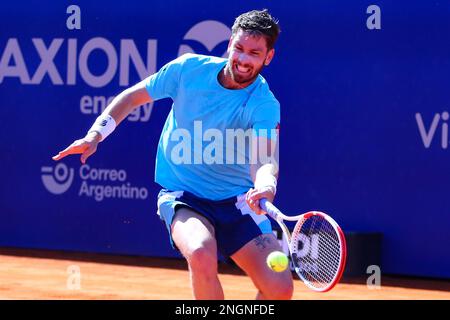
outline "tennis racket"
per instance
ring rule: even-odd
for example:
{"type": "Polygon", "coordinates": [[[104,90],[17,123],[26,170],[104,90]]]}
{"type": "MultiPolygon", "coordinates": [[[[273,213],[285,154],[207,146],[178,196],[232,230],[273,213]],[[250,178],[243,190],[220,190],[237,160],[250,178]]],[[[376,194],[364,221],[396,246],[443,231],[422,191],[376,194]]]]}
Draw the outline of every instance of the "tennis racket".
{"type": "Polygon", "coordinates": [[[344,271],[346,259],[346,243],[343,231],[335,221],[325,213],[317,211],[312,211],[296,216],[286,216],[270,202],[265,199],[260,199],[260,207],[273,219],[277,222],[285,235],[295,271],[306,286],[315,291],[324,292],[331,290],[339,281],[344,271]],[[297,221],[291,235],[289,230],[283,221],[297,221]]]}

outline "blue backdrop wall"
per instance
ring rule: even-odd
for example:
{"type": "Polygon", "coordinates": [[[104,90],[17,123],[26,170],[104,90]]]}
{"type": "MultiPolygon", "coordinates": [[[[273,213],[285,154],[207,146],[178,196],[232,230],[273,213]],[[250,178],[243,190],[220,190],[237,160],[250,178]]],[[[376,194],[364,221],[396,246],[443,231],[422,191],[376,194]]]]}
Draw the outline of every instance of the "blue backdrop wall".
{"type": "Polygon", "coordinates": [[[167,100],[144,106],[130,116],[83,166],[75,156],[56,163],[50,157],[76,139],[81,138],[111,97],[155,71],[168,61],[187,51],[223,56],[234,18],[246,10],[267,8],[279,19],[282,30],[274,61],[262,72],[281,104],[281,171],[277,203],[284,211],[294,214],[314,209],[331,213],[346,231],[380,232],[384,235],[382,269],[384,273],[450,278],[450,219],[448,125],[450,70],[450,1],[240,1],[217,2],[200,0],[188,2],[179,0],[153,1],[130,0],[126,1],[27,1],[23,2],[3,1],[0,5],[0,155],[2,170],[0,201],[0,246],[58,249],[153,256],[177,256],[169,245],[165,228],[156,214],[156,197],[159,187],[153,182],[156,145],[171,102],[167,100]],[[69,4],[78,4],[81,16],[81,30],[70,30],[67,26],[69,4]],[[374,12],[366,10],[372,4],[380,8],[381,29],[369,29],[367,23],[374,12]]]}

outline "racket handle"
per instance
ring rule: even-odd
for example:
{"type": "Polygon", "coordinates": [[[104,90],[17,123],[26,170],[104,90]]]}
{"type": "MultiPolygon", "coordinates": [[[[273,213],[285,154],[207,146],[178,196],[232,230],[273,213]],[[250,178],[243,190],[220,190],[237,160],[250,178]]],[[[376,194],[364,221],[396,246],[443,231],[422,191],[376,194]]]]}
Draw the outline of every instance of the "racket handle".
{"type": "Polygon", "coordinates": [[[262,199],[260,199],[260,207],[265,211],[266,211],[269,216],[275,220],[277,220],[279,215],[282,213],[270,202],[265,198],[262,199]]]}

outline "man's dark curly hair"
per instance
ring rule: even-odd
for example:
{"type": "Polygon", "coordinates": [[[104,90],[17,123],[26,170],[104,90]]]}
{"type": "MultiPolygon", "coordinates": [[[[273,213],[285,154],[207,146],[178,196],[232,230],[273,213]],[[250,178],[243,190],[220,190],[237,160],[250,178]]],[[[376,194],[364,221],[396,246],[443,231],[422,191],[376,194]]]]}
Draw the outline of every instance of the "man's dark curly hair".
{"type": "Polygon", "coordinates": [[[272,49],[278,37],[280,32],[280,28],[277,21],[270,15],[267,9],[262,10],[254,10],[244,13],[237,17],[232,28],[232,35],[234,36],[238,31],[240,29],[252,35],[257,36],[264,36],[266,40],[267,44],[268,50],[272,49]]]}

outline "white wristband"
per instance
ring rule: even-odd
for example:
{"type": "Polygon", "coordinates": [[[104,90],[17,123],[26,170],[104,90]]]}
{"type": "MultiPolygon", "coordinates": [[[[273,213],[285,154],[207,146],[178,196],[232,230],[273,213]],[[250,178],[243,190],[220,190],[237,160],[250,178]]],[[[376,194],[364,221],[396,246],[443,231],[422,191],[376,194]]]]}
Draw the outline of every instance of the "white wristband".
{"type": "Polygon", "coordinates": [[[98,132],[101,136],[100,141],[102,141],[113,132],[116,127],[116,123],[113,117],[109,115],[100,115],[96,120],[88,132],[98,132]]]}
{"type": "Polygon", "coordinates": [[[271,174],[269,174],[266,172],[262,173],[258,173],[255,180],[255,188],[262,188],[267,187],[272,189],[274,194],[276,193],[277,180],[276,177],[271,174]]]}

